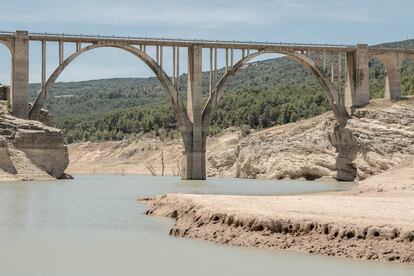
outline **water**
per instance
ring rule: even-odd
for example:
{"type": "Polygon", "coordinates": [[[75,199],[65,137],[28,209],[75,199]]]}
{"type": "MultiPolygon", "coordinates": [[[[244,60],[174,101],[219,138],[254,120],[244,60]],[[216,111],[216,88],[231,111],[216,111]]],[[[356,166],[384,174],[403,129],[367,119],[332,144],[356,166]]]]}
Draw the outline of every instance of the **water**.
{"type": "Polygon", "coordinates": [[[78,175],[74,181],[0,183],[0,275],[180,275],[348,275],[414,275],[414,266],[386,264],[329,257],[315,256],[293,252],[223,246],[208,242],[171,237],[167,234],[174,221],[169,219],[142,215],[147,208],[135,200],[140,197],[173,192],[185,193],[232,194],[260,195],[304,193],[329,190],[343,190],[347,185],[302,182],[212,179],[205,182],[195,181],[182,182],[179,178],[169,177],[164,178],[140,176],[78,175]]]}

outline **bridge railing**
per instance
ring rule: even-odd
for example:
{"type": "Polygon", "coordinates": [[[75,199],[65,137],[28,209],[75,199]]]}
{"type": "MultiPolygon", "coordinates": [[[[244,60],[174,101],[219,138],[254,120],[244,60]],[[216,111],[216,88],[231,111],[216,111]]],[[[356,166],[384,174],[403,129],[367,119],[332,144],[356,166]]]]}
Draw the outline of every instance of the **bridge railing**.
{"type": "Polygon", "coordinates": [[[0,35],[15,35],[15,32],[0,31],[0,35]]]}
{"type": "MultiPolygon", "coordinates": [[[[311,47],[336,48],[355,48],[355,45],[337,44],[329,44],[307,43],[297,43],[275,42],[267,42],[248,41],[226,40],[187,39],[173,38],[164,38],[142,37],[127,36],[103,35],[77,34],[67,34],[63,33],[59,34],[55,33],[45,33],[31,32],[28,36],[44,37],[45,39],[50,38],[57,38],[59,37],[64,38],[85,39],[108,40],[127,41],[151,42],[155,42],[188,43],[211,44],[228,44],[229,46],[236,45],[242,45],[246,46],[253,45],[261,46],[264,45],[271,46],[304,47],[302,48],[311,47]]],[[[14,35],[14,32],[10,32],[0,31],[0,35],[14,35]]]]}

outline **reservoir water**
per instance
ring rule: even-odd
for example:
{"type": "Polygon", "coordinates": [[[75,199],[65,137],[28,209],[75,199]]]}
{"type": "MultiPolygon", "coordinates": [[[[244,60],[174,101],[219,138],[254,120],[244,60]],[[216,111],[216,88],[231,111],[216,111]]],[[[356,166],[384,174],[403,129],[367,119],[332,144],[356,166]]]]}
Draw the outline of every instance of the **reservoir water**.
{"type": "Polygon", "coordinates": [[[228,179],[210,179],[206,181],[182,181],[178,178],[167,177],[93,175],[77,175],[74,180],[40,182],[26,182],[0,183],[0,275],[160,275],[338,275],[414,275],[414,266],[388,264],[331,257],[316,256],[293,252],[223,246],[203,241],[171,237],[167,234],[173,223],[171,219],[143,215],[147,207],[135,201],[137,198],[167,193],[229,194],[260,195],[304,193],[347,189],[346,184],[291,181],[268,181],[228,179]]]}

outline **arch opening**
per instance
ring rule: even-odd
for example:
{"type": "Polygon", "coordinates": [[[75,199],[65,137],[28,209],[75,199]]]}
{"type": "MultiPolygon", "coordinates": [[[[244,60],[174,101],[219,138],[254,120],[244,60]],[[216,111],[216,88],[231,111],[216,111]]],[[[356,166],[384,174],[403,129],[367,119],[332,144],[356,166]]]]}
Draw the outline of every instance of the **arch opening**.
{"type": "MultiPolygon", "coordinates": [[[[122,112],[120,111],[109,112],[109,115],[103,116],[102,120],[95,120],[98,124],[92,126],[85,123],[79,122],[80,133],[90,127],[100,134],[98,138],[108,138],[108,132],[114,131],[115,135],[110,135],[109,139],[118,140],[116,134],[122,130],[128,133],[133,132],[141,128],[145,131],[152,128],[157,130],[157,125],[162,124],[162,128],[170,128],[181,129],[182,111],[177,108],[183,104],[177,105],[179,99],[174,87],[166,73],[162,70],[154,60],[150,57],[136,48],[131,46],[107,45],[89,45],[80,51],[69,56],[52,74],[46,82],[45,89],[41,90],[32,109],[31,116],[35,115],[36,101],[39,107],[42,107],[53,85],[64,70],[79,56],[94,49],[103,48],[115,48],[127,51],[137,57],[147,65],[156,76],[158,78],[149,78],[145,87],[139,87],[133,80],[123,79],[123,86],[128,89],[125,101],[131,104],[135,103],[130,99],[135,95],[145,95],[149,98],[143,104],[151,102],[151,98],[157,100],[157,103],[161,103],[161,107],[154,107],[154,104],[146,108],[122,112]],[[158,88],[166,93],[171,103],[161,102],[162,97],[153,95],[158,88]],[[102,124],[109,123],[104,120],[112,121],[116,119],[115,129],[107,130],[102,124]],[[152,119],[139,125],[131,125],[131,119],[142,120],[147,119],[150,115],[152,119]],[[171,113],[171,104],[172,103],[173,110],[171,113]]],[[[109,99],[96,99],[97,103],[105,101],[118,102],[117,98],[125,96],[122,91],[108,91],[105,95],[109,99]]],[[[64,121],[60,127],[73,129],[75,126],[73,121],[64,121]]],[[[102,88],[110,84],[105,80],[98,80],[93,82],[102,88]]],[[[56,99],[52,97],[52,100],[61,100],[71,95],[62,95],[56,99]]],[[[88,135],[84,136],[81,138],[88,140],[88,135]]],[[[114,105],[114,109],[123,107],[114,105]]],[[[79,85],[73,82],[73,86],[79,85]]],[[[137,106],[130,106],[131,109],[137,106]]],[[[60,83],[55,86],[61,86],[60,83]]],[[[92,97],[90,94],[86,97],[92,97]]],[[[74,110],[75,113],[80,110],[74,110]]]]}
{"type": "MultiPolygon", "coordinates": [[[[348,116],[341,102],[339,92],[330,80],[331,76],[326,76],[312,60],[302,54],[292,53],[276,53],[264,51],[256,53],[239,62],[225,75],[221,79],[212,95],[207,102],[203,111],[203,136],[205,147],[208,142],[207,138],[210,121],[213,128],[209,134],[216,132],[214,128],[218,120],[230,118],[228,125],[236,125],[241,122],[239,137],[249,134],[251,128],[269,127],[296,121],[300,119],[312,117],[332,109],[339,124],[335,125],[334,132],[339,131],[343,134],[344,127],[348,116]],[[276,55],[285,54],[283,58],[275,59],[281,63],[279,67],[272,66],[272,60],[266,60],[254,63],[254,60],[269,54],[276,55]],[[244,93],[237,92],[237,83],[247,81],[251,87],[244,93]],[[255,85],[265,82],[271,83],[267,89],[255,89],[255,85]],[[275,71],[288,81],[284,85],[280,79],[275,83],[275,71]],[[227,83],[231,86],[226,88],[230,93],[225,93],[224,88],[227,83]],[[247,72],[253,68],[256,76],[247,72]],[[278,93],[272,94],[272,89],[278,89],[278,93]],[[317,109],[324,105],[323,110],[317,109]],[[307,78],[304,84],[303,78],[307,78]],[[287,66],[291,70],[286,70],[287,66]]],[[[349,171],[343,175],[343,168],[347,168],[353,161],[351,156],[345,155],[343,151],[348,151],[348,147],[338,147],[337,170],[337,180],[347,180],[351,177],[349,171]]],[[[245,177],[254,178],[261,174],[254,166],[250,166],[250,157],[247,162],[248,166],[243,168],[243,161],[236,166],[231,163],[232,168],[237,167],[236,175],[245,177]]],[[[290,176],[294,178],[302,176],[309,180],[314,180],[322,176],[304,171],[303,174],[290,176]]],[[[210,163],[213,173],[223,174],[221,167],[228,166],[225,162],[217,165],[210,163]]],[[[287,177],[283,171],[275,168],[281,178],[287,177]]],[[[340,86],[342,78],[336,77],[340,86]]],[[[252,164],[257,160],[255,156],[252,160],[252,164]]],[[[333,146],[337,146],[335,142],[331,142],[333,146]]]]}
{"type": "Polygon", "coordinates": [[[374,57],[369,60],[369,92],[370,100],[381,99],[383,99],[385,94],[386,71],[385,66],[383,62],[380,58],[374,57]]]}
{"type": "MultiPolygon", "coordinates": [[[[88,52],[94,49],[103,48],[116,48],[130,53],[137,57],[147,65],[156,76],[172,104],[174,114],[178,124],[178,129],[180,129],[182,125],[183,104],[178,102],[181,100],[177,97],[177,93],[174,86],[169,78],[169,77],[151,57],[137,48],[127,45],[117,45],[105,44],[101,45],[93,44],[85,47],[66,58],[62,64],[58,66],[45,83],[45,87],[40,90],[31,110],[30,115],[31,119],[36,119],[39,113],[45,102],[52,87],[58,78],[68,65],[72,63],[77,57],[86,52],[88,52]]],[[[155,84],[157,82],[153,79],[152,79],[155,84]]]]}
{"type": "MultiPolygon", "coordinates": [[[[10,92],[10,88],[12,76],[12,57],[9,46],[5,43],[0,41],[0,101],[7,101],[10,96],[9,94],[10,92]]],[[[5,107],[0,107],[0,109],[3,108],[8,108],[6,107],[8,104],[3,106],[5,107]]]]}
{"type": "Polygon", "coordinates": [[[8,44],[4,41],[0,41],[0,84],[10,86],[11,82],[12,68],[12,56],[11,51],[8,44]]]}
{"type": "MultiPolygon", "coordinates": [[[[215,114],[218,105],[220,107],[219,112],[224,106],[219,102],[224,95],[224,87],[229,81],[231,77],[235,76],[237,72],[243,71],[242,68],[252,68],[253,60],[264,55],[272,54],[288,56],[286,58],[278,59],[283,61],[289,59],[296,61],[299,65],[303,65],[301,70],[304,71],[303,66],[308,69],[307,74],[316,76],[317,83],[314,77],[313,81],[317,84],[319,81],[319,86],[324,94],[322,99],[318,99],[320,105],[327,99],[328,104],[334,112],[336,118],[339,122],[343,122],[347,116],[345,108],[341,106],[340,96],[338,92],[330,81],[316,65],[315,62],[302,54],[287,52],[278,52],[263,50],[249,55],[234,65],[227,73],[223,75],[205,106],[203,112],[203,129],[207,130],[212,119],[217,120],[217,117],[223,117],[222,114],[215,114]]],[[[269,107],[258,112],[249,118],[247,125],[262,125],[267,127],[274,123],[279,124],[297,120],[306,117],[310,117],[310,114],[303,114],[300,109],[299,112],[287,102],[284,102],[286,108],[282,115],[280,111],[276,112],[269,107]],[[265,118],[258,118],[260,112],[266,117],[270,117],[270,121],[265,118]]],[[[235,117],[246,120],[246,115],[250,112],[242,112],[235,117]]],[[[242,97],[239,97],[247,101],[246,106],[248,110],[248,104],[255,100],[254,96],[250,100],[242,97]]],[[[311,107],[316,114],[318,106],[316,104],[311,107]]],[[[280,104],[276,99],[270,106],[280,104]]],[[[306,90],[306,85],[303,84],[302,90],[306,90]]],[[[282,88],[287,90],[288,85],[282,88]]],[[[299,71],[293,70],[294,74],[299,71]]],[[[295,76],[300,79],[301,76],[295,76]]],[[[305,109],[310,108],[307,105],[305,109]]],[[[233,78],[233,81],[238,78],[233,78]]],[[[237,94],[234,99],[237,99],[237,94]]],[[[253,76],[246,76],[248,78],[253,76]]],[[[270,87],[272,90],[274,87],[270,87]]]]}
{"type": "Polygon", "coordinates": [[[401,59],[400,55],[396,54],[380,54],[372,57],[371,60],[374,59],[373,66],[373,72],[377,72],[377,75],[374,74],[372,80],[372,84],[370,94],[373,94],[373,99],[377,98],[383,98],[386,100],[390,100],[392,101],[400,99],[401,95],[401,59]],[[379,62],[382,63],[383,67],[378,66],[379,62]],[[382,83],[385,86],[382,90],[382,83]],[[378,77],[377,79],[374,77],[378,77]]]}

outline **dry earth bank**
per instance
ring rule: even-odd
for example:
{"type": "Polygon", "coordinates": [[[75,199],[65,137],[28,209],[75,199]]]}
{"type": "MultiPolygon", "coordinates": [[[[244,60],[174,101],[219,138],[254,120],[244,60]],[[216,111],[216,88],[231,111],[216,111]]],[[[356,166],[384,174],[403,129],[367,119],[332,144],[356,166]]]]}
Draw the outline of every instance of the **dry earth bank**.
{"type": "Polygon", "coordinates": [[[402,263],[414,263],[414,163],[404,168],[396,169],[361,182],[356,188],[346,192],[291,196],[224,196],[171,194],[143,200],[149,207],[148,214],[171,217],[176,219],[176,223],[169,233],[176,236],[208,240],[223,244],[240,246],[295,250],[315,254],[402,263]]]}

